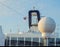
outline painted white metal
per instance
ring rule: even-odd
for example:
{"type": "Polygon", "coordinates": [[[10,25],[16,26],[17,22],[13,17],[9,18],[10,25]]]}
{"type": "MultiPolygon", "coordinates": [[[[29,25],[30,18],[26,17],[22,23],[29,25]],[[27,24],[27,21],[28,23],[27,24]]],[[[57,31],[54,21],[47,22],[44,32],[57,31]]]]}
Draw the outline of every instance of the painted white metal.
{"type": "Polygon", "coordinates": [[[41,19],[38,24],[38,28],[40,32],[41,32],[44,37],[47,36],[49,36],[53,31],[54,32],[56,25],[55,21],[51,18],[49,17],[45,17],[41,18],[41,19]],[[48,34],[49,34],[49,35],[48,35],[48,34]]]}
{"type": "Polygon", "coordinates": [[[0,46],[4,46],[5,42],[4,44],[5,40],[5,36],[2,31],[2,27],[0,25],[0,46]]]}

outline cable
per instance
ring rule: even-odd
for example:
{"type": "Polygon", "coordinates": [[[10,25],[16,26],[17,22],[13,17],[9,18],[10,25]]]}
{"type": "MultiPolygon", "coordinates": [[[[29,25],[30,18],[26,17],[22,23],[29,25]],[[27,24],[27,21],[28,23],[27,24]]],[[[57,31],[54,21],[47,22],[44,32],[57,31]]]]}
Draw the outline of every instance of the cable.
{"type": "Polygon", "coordinates": [[[1,4],[11,10],[15,12],[20,15],[21,15],[19,12],[12,8],[8,6],[1,2],[0,3],[1,4]]]}

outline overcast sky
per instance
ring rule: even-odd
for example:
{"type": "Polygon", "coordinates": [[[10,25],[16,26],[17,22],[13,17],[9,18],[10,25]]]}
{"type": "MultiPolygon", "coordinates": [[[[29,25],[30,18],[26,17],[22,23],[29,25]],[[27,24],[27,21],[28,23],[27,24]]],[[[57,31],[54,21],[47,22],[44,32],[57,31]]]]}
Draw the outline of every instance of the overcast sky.
{"type": "Polygon", "coordinates": [[[28,16],[28,11],[34,8],[32,7],[35,6],[35,9],[39,10],[41,14],[41,16],[45,16],[53,18],[55,21],[57,26],[55,31],[59,32],[60,31],[60,0],[0,0],[0,25],[2,26],[4,34],[6,32],[10,32],[10,28],[12,31],[13,32],[17,32],[19,27],[20,32],[21,31],[28,31],[28,19],[26,20],[23,19],[23,17],[28,16]],[[58,27],[59,29],[57,29],[58,27]]]}

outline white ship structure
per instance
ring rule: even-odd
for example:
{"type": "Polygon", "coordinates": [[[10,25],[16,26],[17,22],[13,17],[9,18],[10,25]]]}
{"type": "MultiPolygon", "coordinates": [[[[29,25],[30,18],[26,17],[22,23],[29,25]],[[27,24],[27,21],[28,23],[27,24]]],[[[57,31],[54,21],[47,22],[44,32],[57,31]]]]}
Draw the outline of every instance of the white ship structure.
{"type": "MultiPolygon", "coordinates": [[[[60,38],[58,38],[55,35],[53,35],[53,33],[49,34],[52,35],[46,39],[46,44],[44,44],[45,43],[44,38],[42,37],[41,31],[39,30],[40,28],[38,29],[38,23],[43,18],[43,16],[40,16],[40,12],[38,10],[30,10],[28,14],[28,18],[29,19],[28,22],[29,22],[29,29],[28,32],[18,32],[18,33],[5,33],[4,35],[2,31],[2,27],[0,26],[0,46],[30,46],[33,47],[33,46],[38,46],[39,47],[39,46],[60,46],[60,38]]],[[[46,21],[47,23],[49,22],[50,23],[49,21],[50,19],[48,19],[48,22],[46,21]]],[[[49,25],[49,29],[51,25],[49,25]]],[[[50,31],[53,31],[51,30],[52,28],[51,28],[50,31]]],[[[46,28],[48,27],[48,24],[46,28]]],[[[26,19],[25,17],[24,19],[26,19]]],[[[44,24],[42,24],[43,26],[44,24]]],[[[45,34],[46,36],[47,34],[45,34]]],[[[45,22],[45,21],[42,21],[45,22]]],[[[39,23],[39,24],[41,24],[39,23]]],[[[53,25],[52,26],[53,27],[53,25]]],[[[52,23],[52,22],[51,23],[52,23]]],[[[40,27],[40,26],[39,26],[40,27]]],[[[49,31],[48,32],[49,32],[49,31]]]]}

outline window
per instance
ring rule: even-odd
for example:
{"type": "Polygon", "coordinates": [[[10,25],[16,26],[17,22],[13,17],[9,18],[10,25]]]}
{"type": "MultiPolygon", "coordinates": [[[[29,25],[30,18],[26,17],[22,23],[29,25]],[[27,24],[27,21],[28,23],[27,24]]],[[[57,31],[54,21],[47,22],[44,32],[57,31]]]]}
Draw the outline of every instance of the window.
{"type": "Polygon", "coordinates": [[[48,46],[55,46],[55,39],[53,38],[48,38],[48,46]]]}
{"type": "Polygon", "coordinates": [[[5,46],[9,46],[9,38],[8,36],[5,40],[5,46]]]}
{"type": "Polygon", "coordinates": [[[56,46],[60,46],[60,38],[56,38],[56,46]]]}
{"type": "Polygon", "coordinates": [[[24,38],[18,38],[18,46],[24,46],[24,38]]]}
{"type": "Polygon", "coordinates": [[[11,40],[11,46],[16,46],[17,44],[17,38],[16,37],[12,37],[11,40]]]}
{"type": "Polygon", "coordinates": [[[44,44],[44,39],[42,38],[40,38],[40,46],[43,46],[44,44]]]}
{"type": "Polygon", "coordinates": [[[39,46],[39,38],[33,38],[32,46],[39,46]]]}
{"type": "Polygon", "coordinates": [[[25,38],[25,45],[27,46],[31,46],[31,38],[25,38]]]}

